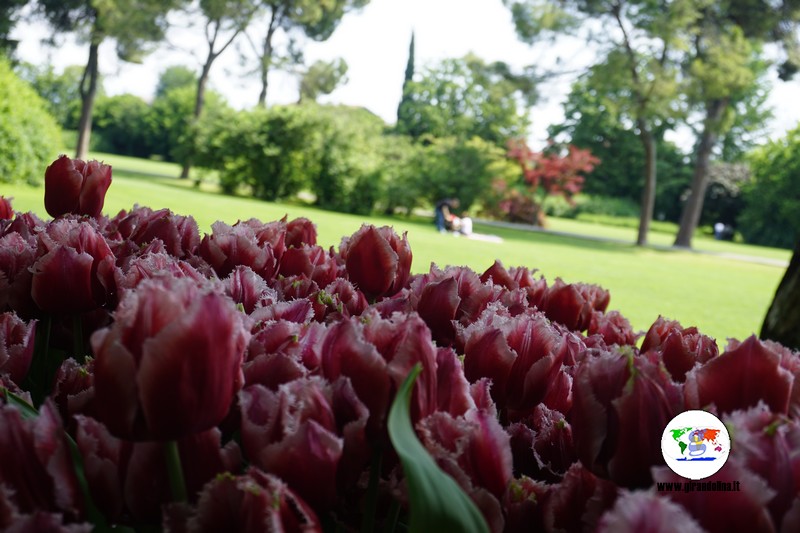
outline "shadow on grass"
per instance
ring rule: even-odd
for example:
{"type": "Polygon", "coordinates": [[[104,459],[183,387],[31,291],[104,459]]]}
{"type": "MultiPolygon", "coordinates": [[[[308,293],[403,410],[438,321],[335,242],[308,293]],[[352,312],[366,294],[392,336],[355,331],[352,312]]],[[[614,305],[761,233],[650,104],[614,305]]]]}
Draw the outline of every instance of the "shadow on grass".
{"type": "MultiPolygon", "coordinates": [[[[481,233],[496,235],[508,242],[517,242],[521,244],[541,243],[543,244],[598,251],[624,253],[632,255],[642,250],[632,243],[628,244],[611,241],[605,241],[589,237],[560,235],[539,231],[531,231],[483,226],[476,223],[476,230],[481,233]]],[[[653,249],[643,248],[649,250],[653,249]]]]}

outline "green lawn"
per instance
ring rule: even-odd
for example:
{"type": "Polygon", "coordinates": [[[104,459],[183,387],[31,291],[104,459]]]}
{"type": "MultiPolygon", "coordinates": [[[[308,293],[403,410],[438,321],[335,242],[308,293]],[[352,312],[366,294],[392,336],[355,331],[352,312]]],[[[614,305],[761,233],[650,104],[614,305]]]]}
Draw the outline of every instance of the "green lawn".
{"type": "MultiPolygon", "coordinates": [[[[426,271],[432,262],[442,265],[467,265],[482,273],[497,258],[507,266],[521,265],[538,269],[549,280],[560,277],[569,282],[580,281],[600,284],[611,291],[611,308],[620,310],[638,329],[646,329],[660,314],[680,321],[684,326],[695,325],[703,332],[717,338],[723,347],[728,337],[743,338],[757,331],[783,272],[784,268],[711,255],[680,251],[637,248],[631,244],[608,243],[573,237],[476,225],[476,231],[501,236],[503,243],[493,243],[439,234],[428,220],[380,217],[361,217],[323,211],[305,206],[277,204],[215,194],[211,183],[195,189],[190,181],[177,180],[178,166],[167,163],[153,162],[104,154],[96,155],[114,166],[114,181],[107,196],[105,212],[112,215],[137,203],[155,208],[167,207],[180,214],[191,214],[197,219],[202,231],[208,231],[213,221],[220,220],[230,223],[252,217],[267,221],[287,215],[291,218],[305,215],[317,225],[320,243],[326,246],[339,244],[342,236],[352,234],[363,222],[394,226],[397,231],[407,231],[414,255],[413,271],[426,271]]],[[[552,230],[634,241],[635,230],[571,220],[551,219],[552,230]]],[[[715,252],[788,260],[790,251],[751,246],[698,238],[695,247],[715,252]]],[[[43,190],[19,185],[3,185],[0,194],[14,197],[14,209],[21,211],[33,211],[46,218],[42,202],[43,190]]],[[[672,244],[670,235],[653,233],[650,240],[655,244],[672,244]]]]}

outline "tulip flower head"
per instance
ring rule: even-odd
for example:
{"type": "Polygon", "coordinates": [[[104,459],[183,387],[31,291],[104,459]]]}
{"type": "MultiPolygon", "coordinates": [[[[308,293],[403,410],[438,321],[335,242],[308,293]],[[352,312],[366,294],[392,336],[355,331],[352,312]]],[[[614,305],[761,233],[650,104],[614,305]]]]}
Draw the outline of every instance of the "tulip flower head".
{"type": "Polygon", "coordinates": [[[50,216],[57,217],[67,214],[87,215],[95,218],[99,216],[102,210],[106,193],[111,183],[112,177],[111,166],[97,161],[91,161],[87,162],[62,155],[45,170],[45,207],[50,216]]]}
{"type": "Polygon", "coordinates": [[[144,281],[121,301],[112,326],[96,331],[91,340],[95,359],[95,390],[99,419],[118,437],[134,440],[170,440],[211,428],[220,423],[227,414],[236,394],[243,383],[242,362],[248,336],[240,313],[230,299],[222,294],[199,287],[196,281],[189,278],[159,279],[144,281]]]}

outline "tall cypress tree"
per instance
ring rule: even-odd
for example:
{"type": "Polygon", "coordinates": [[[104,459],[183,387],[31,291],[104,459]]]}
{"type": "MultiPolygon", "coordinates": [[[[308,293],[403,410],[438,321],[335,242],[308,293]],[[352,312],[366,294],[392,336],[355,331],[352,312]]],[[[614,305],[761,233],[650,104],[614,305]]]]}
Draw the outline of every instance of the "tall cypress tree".
{"type": "Polygon", "coordinates": [[[412,29],[412,32],[409,49],[409,54],[404,78],[402,96],[398,107],[397,116],[397,121],[396,130],[400,133],[409,134],[413,136],[413,132],[409,131],[408,114],[410,112],[409,105],[411,102],[411,97],[409,89],[409,85],[413,80],[415,65],[415,35],[412,29]]]}

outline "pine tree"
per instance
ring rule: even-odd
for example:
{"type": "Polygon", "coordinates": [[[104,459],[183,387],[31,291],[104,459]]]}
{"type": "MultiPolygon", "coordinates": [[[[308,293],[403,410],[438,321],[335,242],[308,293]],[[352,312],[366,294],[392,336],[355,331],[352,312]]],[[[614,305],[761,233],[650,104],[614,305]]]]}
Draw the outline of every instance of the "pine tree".
{"type": "Polygon", "coordinates": [[[408,107],[411,101],[411,97],[409,89],[409,84],[413,82],[415,66],[415,33],[412,31],[409,49],[409,54],[404,78],[402,96],[398,107],[397,116],[397,123],[396,128],[399,133],[411,134],[413,137],[413,132],[409,131],[409,126],[407,118],[409,111],[408,107]]]}

